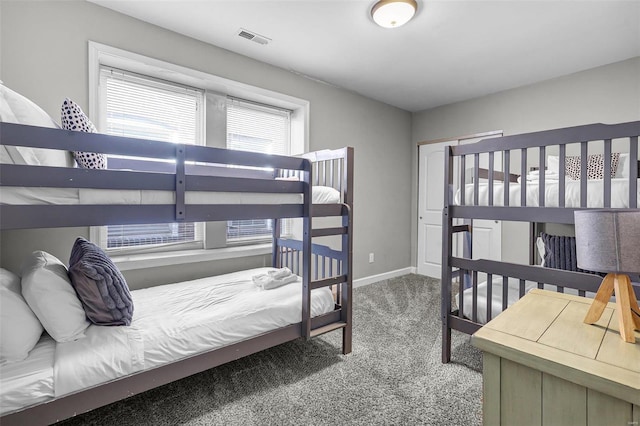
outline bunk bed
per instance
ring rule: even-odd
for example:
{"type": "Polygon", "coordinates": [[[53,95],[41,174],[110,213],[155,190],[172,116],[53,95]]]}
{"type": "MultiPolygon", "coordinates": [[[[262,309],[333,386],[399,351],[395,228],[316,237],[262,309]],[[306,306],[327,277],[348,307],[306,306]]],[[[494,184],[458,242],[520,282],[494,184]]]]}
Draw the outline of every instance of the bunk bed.
{"type": "MultiPolygon", "coordinates": [[[[612,125],[595,124],[486,139],[473,144],[448,147],[445,151],[445,205],[443,211],[443,244],[441,298],[442,340],[442,363],[448,363],[451,358],[451,333],[454,329],[470,335],[534,287],[589,297],[596,292],[602,280],[602,276],[576,269],[570,235],[549,235],[543,231],[560,226],[570,229],[574,222],[574,210],[597,208],[637,209],[640,196],[638,151],[639,121],[612,125]],[[511,237],[529,246],[529,262],[515,263],[472,258],[473,220],[494,220],[527,223],[529,231],[511,237]]],[[[634,285],[636,296],[640,299],[640,287],[634,285]]]]}
{"type": "Polygon", "coordinates": [[[342,331],[342,354],[351,353],[352,258],[353,148],[327,150],[295,157],[262,154],[79,132],[0,122],[0,137],[3,147],[41,148],[53,151],[79,151],[157,160],[151,169],[89,169],[47,165],[3,164],[0,168],[1,211],[0,230],[130,224],[211,221],[246,219],[274,219],[272,267],[131,291],[134,307],[131,327],[88,326],[83,339],[58,344],[45,333],[25,360],[0,366],[4,368],[0,384],[0,393],[18,392],[0,399],[12,406],[0,416],[2,425],[50,424],[297,338],[308,339],[330,331],[342,331]],[[273,290],[258,290],[251,278],[286,267],[299,277],[292,283],[273,290]],[[292,217],[300,222],[300,241],[280,234],[282,221],[292,217]],[[323,204],[312,204],[312,196],[322,187],[338,195],[323,204]],[[209,324],[199,324],[200,318],[182,310],[195,305],[201,312],[220,311],[210,315],[209,324]],[[245,308],[224,305],[220,300],[201,299],[210,293],[221,293],[221,299],[239,300],[245,308]],[[318,218],[331,218],[338,225],[322,228],[311,224],[318,218]],[[88,351],[101,354],[107,365],[98,360],[85,361],[88,351]],[[136,350],[123,356],[120,351],[123,341],[136,350]],[[96,369],[109,372],[96,379],[92,374],[96,369]],[[252,318],[249,314],[264,311],[268,314],[252,318]],[[249,296],[243,300],[235,297],[238,292],[249,296]],[[320,243],[332,239],[330,246],[320,243]],[[131,338],[129,332],[141,332],[131,338]]]}

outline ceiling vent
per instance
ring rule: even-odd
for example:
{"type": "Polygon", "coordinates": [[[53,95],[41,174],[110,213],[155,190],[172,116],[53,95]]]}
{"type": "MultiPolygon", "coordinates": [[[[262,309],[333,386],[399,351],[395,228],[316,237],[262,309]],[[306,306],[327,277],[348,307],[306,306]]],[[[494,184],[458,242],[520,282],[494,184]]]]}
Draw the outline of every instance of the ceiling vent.
{"type": "Polygon", "coordinates": [[[241,28],[238,32],[237,34],[241,37],[259,44],[264,45],[268,44],[268,43],[272,40],[268,38],[251,31],[244,29],[241,28]]]}

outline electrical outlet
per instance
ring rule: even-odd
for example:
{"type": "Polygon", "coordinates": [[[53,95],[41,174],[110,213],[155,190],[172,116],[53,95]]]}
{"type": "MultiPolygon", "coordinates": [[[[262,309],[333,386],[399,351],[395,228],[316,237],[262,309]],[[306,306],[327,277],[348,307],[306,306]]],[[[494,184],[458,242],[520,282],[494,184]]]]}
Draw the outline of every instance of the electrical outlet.
{"type": "Polygon", "coordinates": [[[375,253],[369,253],[369,263],[373,263],[375,259],[374,254],[375,253]]]}

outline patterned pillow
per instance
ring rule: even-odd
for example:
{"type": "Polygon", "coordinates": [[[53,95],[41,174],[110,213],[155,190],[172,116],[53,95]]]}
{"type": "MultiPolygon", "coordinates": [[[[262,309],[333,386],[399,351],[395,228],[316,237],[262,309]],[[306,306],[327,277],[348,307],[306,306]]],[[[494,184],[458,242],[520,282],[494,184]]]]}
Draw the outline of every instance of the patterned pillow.
{"type": "MultiPolygon", "coordinates": [[[[63,129],[92,133],[96,133],[96,128],[78,105],[67,97],[62,103],[61,114],[61,121],[63,129]]],[[[107,158],[105,154],[78,151],[74,151],[74,156],[79,166],[83,168],[92,169],[107,169],[107,158]]]]}
{"type": "Polygon", "coordinates": [[[83,238],[77,237],[71,252],[69,270],[71,282],[79,297],[87,317],[93,323],[99,325],[130,325],[133,314],[133,301],[126,281],[117,267],[101,248],[83,238]]]}
{"type": "MultiPolygon", "coordinates": [[[[587,179],[603,179],[604,175],[604,154],[593,154],[587,156],[587,179]]],[[[567,156],[565,165],[566,173],[572,180],[579,180],[581,176],[581,156],[567,156]]],[[[620,157],[620,153],[612,153],[611,160],[611,177],[615,177],[620,157]]]]}

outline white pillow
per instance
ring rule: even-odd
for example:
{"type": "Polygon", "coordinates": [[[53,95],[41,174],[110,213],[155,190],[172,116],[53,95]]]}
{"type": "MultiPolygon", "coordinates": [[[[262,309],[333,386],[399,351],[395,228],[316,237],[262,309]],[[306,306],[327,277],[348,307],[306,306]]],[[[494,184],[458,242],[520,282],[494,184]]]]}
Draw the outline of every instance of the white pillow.
{"type": "Polygon", "coordinates": [[[541,259],[541,263],[540,266],[545,266],[545,262],[544,260],[546,252],[545,243],[544,245],[544,241],[539,235],[536,240],[536,247],[539,255],[541,259]]]}
{"type": "Polygon", "coordinates": [[[28,306],[21,293],[20,278],[8,270],[0,268],[0,363],[14,362],[25,359],[37,343],[43,331],[43,327],[36,316],[28,306]]]}
{"type": "MultiPolygon", "coordinates": [[[[60,128],[55,122],[44,110],[28,99],[21,95],[13,91],[0,83],[0,122],[4,122],[51,128],[60,128]]],[[[59,167],[73,167],[74,162],[70,152],[66,151],[58,150],[10,146],[6,145],[4,150],[0,151],[0,160],[14,164],[41,165],[59,167]],[[7,155],[12,161],[7,161],[7,155]]]]}
{"type": "Polygon", "coordinates": [[[340,203],[340,199],[341,195],[339,191],[331,187],[323,186],[312,186],[312,204],[329,204],[340,203]]]}
{"type": "Polygon", "coordinates": [[[619,157],[619,161],[615,176],[615,178],[628,178],[630,174],[630,162],[629,153],[621,153],[619,157]]]}
{"type": "Polygon", "coordinates": [[[67,269],[63,263],[52,255],[42,251],[35,251],[27,258],[22,266],[22,294],[29,305],[51,337],[58,342],[65,342],[75,340],[84,337],[84,331],[90,324],[86,317],[83,307],[71,283],[67,269]]]}
{"type": "Polygon", "coordinates": [[[559,157],[550,155],[547,158],[547,169],[545,169],[549,172],[558,174],[559,172],[559,157]]]}

